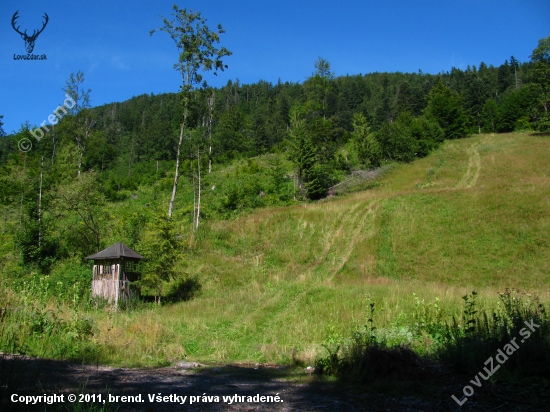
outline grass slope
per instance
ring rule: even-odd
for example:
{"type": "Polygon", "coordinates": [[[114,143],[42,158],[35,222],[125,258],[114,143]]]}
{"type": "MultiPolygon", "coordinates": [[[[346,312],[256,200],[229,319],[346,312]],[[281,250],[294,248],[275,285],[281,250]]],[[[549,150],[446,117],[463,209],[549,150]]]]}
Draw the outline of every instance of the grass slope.
{"type": "Polygon", "coordinates": [[[380,179],[373,189],[306,205],[261,209],[238,219],[205,223],[198,232],[190,256],[182,270],[199,277],[202,287],[202,294],[190,301],[147,311],[124,312],[111,316],[99,312],[95,313],[100,329],[98,340],[104,349],[101,361],[130,365],[156,365],[180,359],[186,354],[192,359],[204,362],[262,362],[299,361],[310,364],[328,334],[347,334],[355,324],[364,322],[366,297],[377,304],[376,326],[380,328],[410,324],[419,306],[427,308],[439,297],[438,309],[447,314],[461,314],[462,296],[474,289],[479,293],[481,304],[495,303],[497,292],[507,287],[521,288],[539,294],[547,301],[550,276],[550,185],[550,138],[517,134],[485,135],[448,142],[429,156],[406,165],[399,165],[380,179]]]}

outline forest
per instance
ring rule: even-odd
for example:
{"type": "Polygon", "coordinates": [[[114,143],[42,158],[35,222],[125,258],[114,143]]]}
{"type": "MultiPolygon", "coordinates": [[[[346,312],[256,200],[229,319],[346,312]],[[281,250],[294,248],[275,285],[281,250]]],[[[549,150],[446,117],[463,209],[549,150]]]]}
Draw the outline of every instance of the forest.
{"type": "MultiPolygon", "coordinates": [[[[512,56],[497,67],[483,63],[436,74],[394,72],[342,75],[333,71],[331,62],[319,55],[305,81],[243,84],[238,78],[221,87],[209,87],[202,73],[224,71],[231,51],[221,46],[222,26],[210,31],[200,13],[174,7],[175,18],[149,33],[174,39],[179,57],[174,67],[181,75],[181,87],[172,93],[138,95],[125,101],[93,106],[94,94],[84,72],[69,73],[58,89],[65,99],[40,126],[24,122],[16,132],[7,134],[0,119],[0,405],[15,393],[43,393],[64,390],[87,393],[131,393],[127,377],[141,370],[108,368],[150,367],[156,378],[143,377],[143,391],[208,392],[217,378],[236,395],[243,387],[239,374],[259,377],[256,382],[282,385],[286,403],[292,391],[312,388],[309,411],[319,407],[322,387],[305,385],[318,379],[341,398],[342,410],[351,410],[348,402],[367,406],[366,399],[391,410],[441,410],[441,406],[469,405],[486,410],[541,410],[547,405],[550,353],[550,320],[548,313],[549,226],[550,36],[540,39],[525,63],[512,56]],[[129,264],[134,295],[114,303],[92,295],[91,276],[117,277],[109,262],[99,271],[86,258],[120,241],[145,258],[129,264]],[[82,379],[85,364],[102,377],[92,389],[78,379],[63,383],[54,372],[70,369],[82,379]],[[495,377],[483,366],[505,354],[509,360],[495,377]],[[57,362],[58,368],[34,368],[34,361],[57,362]],[[520,352],[510,343],[522,336],[520,352]],[[354,393],[347,384],[360,385],[354,393]]],[[[47,410],[112,410],[108,404],[64,406],[47,410]]]]}
{"type": "MultiPolygon", "coordinates": [[[[445,141],[482,133],[502,133],[523,131],[546,132],[550,131],[550,36],[539,41],[528,62],[519,62],[513,56],[497,67],[483,63],[434,75],[421,73],[374,73],[340,76],[331,71],[331,63],[320,56],[312,65],[313,73],[302,83],[287,82],[243,84],[237,79],[220,88],[203,86],[196,67],[186,68],[197,75],[195,80],[185,83],[179,93],[141,95],[128,100],[92,107],[92,95],[83,72],[71,73],[62,90],[73,99],[73,104],[54,126],[44,127],[23,123],[17,133],[3,136],[0,141],[0,190],[5,254],[14,258],[2,265],[21,272],[30,268],[46,274],[54,263],[73,257],[78,260],[107,246],[109,223],[108,210],[116,210],[116,203],[135,198],[140,188],[149,188],[151,195],[146,205],[152,212],[133,211],[120,219],[120,233],[132,248],[147,238],[146,222],[159,229],[167,194],[172,190],[166,225],[174,225],[171,219],[174,209],[179,223],[192,222],[193,232],[204,219],[226,219],[258,207],[319,200],[332,194],[331,189],[359,170],[370,170],[396,162],[408,162],[427,155],[445,141]],[[184,198],[174,205],[177,182],[181,178],[184,183],[184,198]],[[33,146],[26,152],[19,145],[25,138],[33,146]]],[[[210,44],[214,66],[223,70],[222,57],[231,53],[223,48],[216,49],[210,44]]],[[[165,274],[159,277],[168,281],[170,276],[165,274]]]]}

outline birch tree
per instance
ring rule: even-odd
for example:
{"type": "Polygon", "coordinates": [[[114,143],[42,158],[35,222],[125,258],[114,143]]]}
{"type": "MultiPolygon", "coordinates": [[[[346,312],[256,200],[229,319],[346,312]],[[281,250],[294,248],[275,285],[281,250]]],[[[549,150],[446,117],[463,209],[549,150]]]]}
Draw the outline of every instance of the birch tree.
{"type": "Polygon", "coordinates": [[[210,174],[212,170],[212,135],[213,113],[215,97],[215,90],[212,88],[211,93],[207,98],[208,112],[207,133],[208,131],[208,173],[210,174]]]}
{"type": "MultiPolygon", "coordinates": [[[[180,162],[180,153],[184,132],[192,110],[192,92],[197,86],[206,88],[207,84],[203,79],[201,72],[214,70],[214,75],[219,70],[223,71],[228,66],[223,64],[222,59],[232,53],[224,47],[217,48],[215,44],[220,42],[220,35],[225,32],[219,23],[216,30],[211,31],[206,24],[206,20],[202,17],[200,12],[184,9],[179,9],[177,5],[173,5],[173,21],[161,16],[164,25],[157,29],[168,33],[176,45],[179,55],[179,60],[173,67],[181,73],[182,84],[180,93],[183,119],[180,128],[180,134],[177,148],[175,174],[171,198],[167,217],[172,217],[177,187],[180,162]]],[[[152,34],[157,30],[153,30],[149,33],[152,34]]]]}
{"type": "Polygon", "coordinates": [[[85,150],[87,141],[96,122],[95,119],[91,118],[87,110],[90,106],[90,97],[91,89],[85,90],[82,86],[84,82],[84,73],[79,70],[76,74],[72,73],[69,75],[69,79],[66,83],[66,87],[62,89],[68,96],[72,98],[75,103],[72,107],[68,108],[69,113],[74,116],[80,118],[76,120],[77,128],[74,134],[76,144],[78,151],[78,163],[77,176],[80,177],[81,173],[83,155],[85,150]]]}

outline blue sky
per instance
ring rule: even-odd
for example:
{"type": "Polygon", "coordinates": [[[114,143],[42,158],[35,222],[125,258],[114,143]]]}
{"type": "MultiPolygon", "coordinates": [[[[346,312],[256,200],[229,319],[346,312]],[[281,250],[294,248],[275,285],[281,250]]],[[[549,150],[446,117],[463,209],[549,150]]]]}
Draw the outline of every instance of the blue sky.
{"type": "Polygon", "coordinates": [[[279,78],[283,81],[301,82],[313,72],[313,63],[319,55],[328,60],[337,75],[388,71],[438,73],[456,67],[463,69],[481,62],[498,66],[512,55],[520,61],[527,61],[538,40],[550,34],[550,0],[405,0],[363,1],[283,0],[230,1],[224,0],[88,1],[49,1],[1,0],[0,5],[0,114],[4,115],[4,131],[11,133],[27,120],[33,125],[41,124],[64,99],[62,89],[70,74],[82,69],[86,79],[85,86],[91,89],[92,106],[121,101],[145,93],[177,92],[182,79],[172,67],[178,57],[175,45],[166,33],[158,32],[151,37],[149,31],[161,25],[160,15],[171,17],[173,4],[200,12],[212,29],[220,22],[226,31],[220,42],[234,53],[226,61],[230,68],[217,76],[207,75],[206,79],[214,86],[223,86],[230,79],[250,83],[263,79],[275,83],[279,78]],[[13,54],[25,54],[24,42],[11,26],[11,19],[17,9],[19,13],[18,25],[30,32],[41,27],[44,11],[49,15],[49,23],[36,42],[34,54],[47,54],[46,61],[14,61],[13,54]]]}

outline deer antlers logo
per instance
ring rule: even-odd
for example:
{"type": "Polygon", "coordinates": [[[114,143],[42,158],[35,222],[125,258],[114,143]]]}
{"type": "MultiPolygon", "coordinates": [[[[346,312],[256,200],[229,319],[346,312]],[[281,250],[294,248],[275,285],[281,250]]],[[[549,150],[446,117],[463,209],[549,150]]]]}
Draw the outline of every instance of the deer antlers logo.
{"type": "Polygon", "coordinates": [[[39,35],[44,29],[48,23],[49,19],[48,14],[44,13],[45,20],[41,29],[39,30],[34,30],[32,35],[30,37],[27,33],[27,29],[23,32],[19,31],[19,26],[17,27],[15,26],[16,20],[19,16],[18,15],[18,11],[16,11],[13,16],[11,22],[12,26],[16,32],[20,35],[25,42],[25,48],[29,54],[33,52],[36,40],[39,35]]]}

